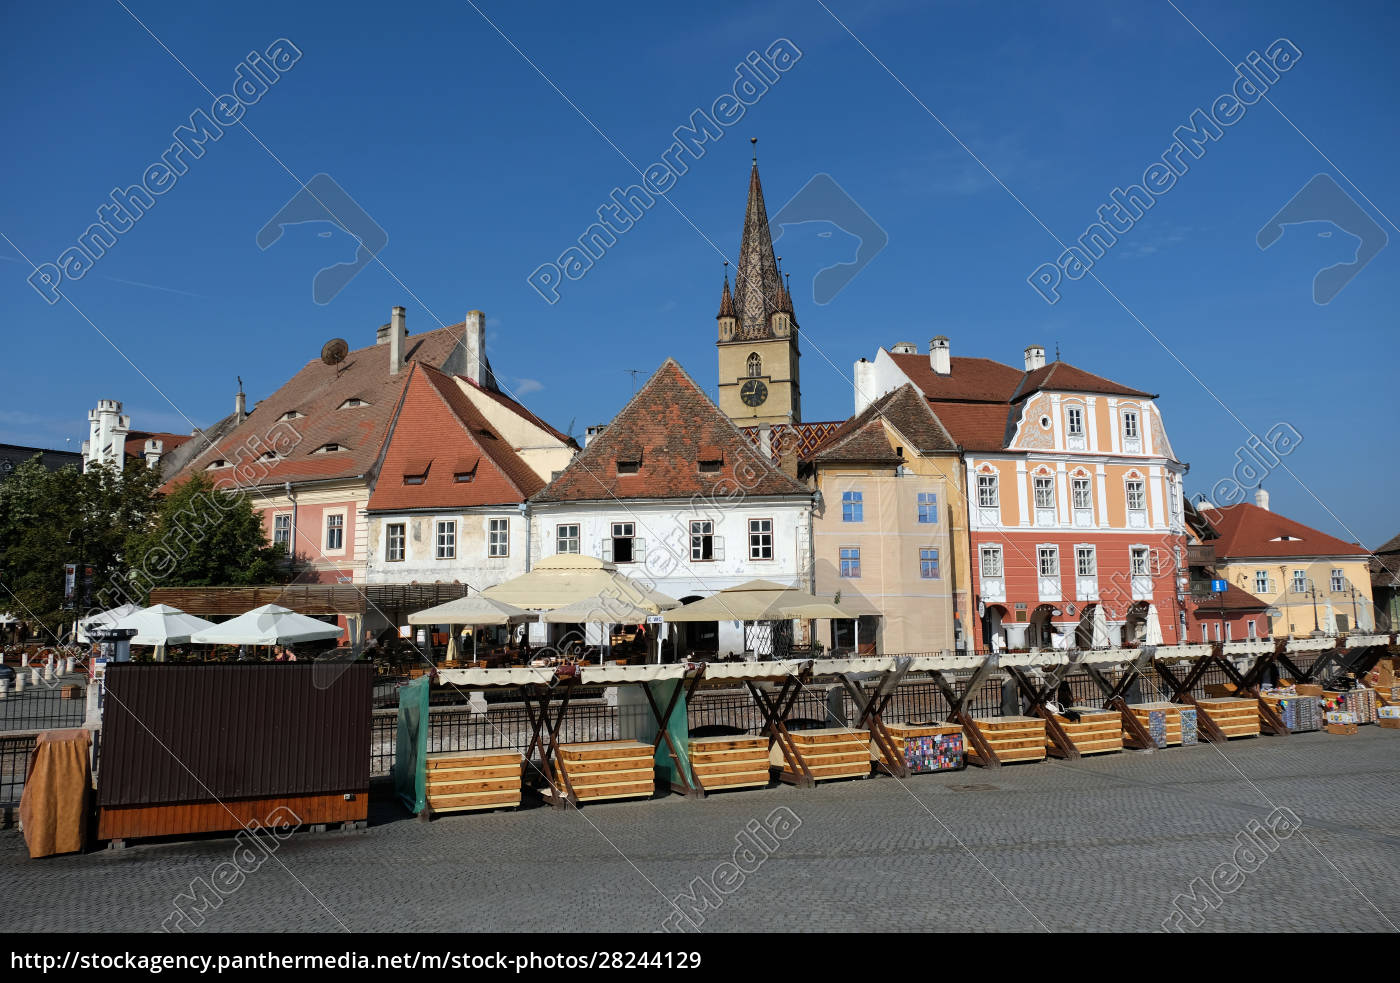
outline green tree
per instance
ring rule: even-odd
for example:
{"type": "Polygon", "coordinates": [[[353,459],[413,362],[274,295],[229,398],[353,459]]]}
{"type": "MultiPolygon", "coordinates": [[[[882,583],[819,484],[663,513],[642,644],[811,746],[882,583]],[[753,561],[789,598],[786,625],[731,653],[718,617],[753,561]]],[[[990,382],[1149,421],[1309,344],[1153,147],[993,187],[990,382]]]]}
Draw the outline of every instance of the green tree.
{"type": "Polygon", "coordinates": [[[287,582],[291,573],[284,548],[268,544],[261,517],[244,494],[217,488],[206,475],[196,474],[161,499],[154,519],[146,530],[128,536],[125,551],[130,574],[130,592],[145,597],[151,587],[166,586],[199,587],[244,586],[287,582]]]}

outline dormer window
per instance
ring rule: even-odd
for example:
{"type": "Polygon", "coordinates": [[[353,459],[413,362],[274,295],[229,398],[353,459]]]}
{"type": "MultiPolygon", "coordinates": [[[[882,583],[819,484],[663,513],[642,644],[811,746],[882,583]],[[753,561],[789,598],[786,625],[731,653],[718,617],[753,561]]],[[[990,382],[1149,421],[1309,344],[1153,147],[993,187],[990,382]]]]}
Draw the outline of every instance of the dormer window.
{"type": "Polygon", "coordinates": [[[700,473],[717,473],[721,471],[723,466],[723,450],[714,446],[701,446],[698,453],[698,466],[700,473]]]}
{"type": "Polygon", "coordinates": [[[280,459],[278,453],[274,450],[269,450],[262,453],[258,459],[268,461],[280,459]]]}
{"type": "Polygon", "coordinates": [[[479,461],[479,457],[473,457],[466,459],[460,460],[453,469],[454,483],[468,483],[473,481],[479,461]]]}
{"type": "Polygon", "coordinates": [[[643,455],[641,446],[619,448],[616,458],[616,466],[617,474],[622,475],[639,474],[643,455]]]}
{"type": "Polygon", "coordinates": [[[358,397],[352,397],[347,399],[340,405],[339,409],[355,408],[369,405],[368,402],[358,397]]]}
{"type": "Polygon", "coordinates": [[[285,421],[299,419],[305,415],[294,409],[287,411],[280,416],[278,420],[285,421]]]}
{"type": "Polygon", "coordinates": [[[217,459],[208,464],[205,470],[214,470],[226,467],[228,466],[228,462],[223,459],[217,459]]]}
{"type": "Polygon", "coordinates": [[[311,453],[318,454],[338,452],[349,449],[338,443],[332,441],[321,446],[311,453]]]}
{"type": "Polygon", "coordinates": [[[432,461],[428,459],[418,459],[405,462],[403,474],[403,485],[424,485],[432,461]]]}

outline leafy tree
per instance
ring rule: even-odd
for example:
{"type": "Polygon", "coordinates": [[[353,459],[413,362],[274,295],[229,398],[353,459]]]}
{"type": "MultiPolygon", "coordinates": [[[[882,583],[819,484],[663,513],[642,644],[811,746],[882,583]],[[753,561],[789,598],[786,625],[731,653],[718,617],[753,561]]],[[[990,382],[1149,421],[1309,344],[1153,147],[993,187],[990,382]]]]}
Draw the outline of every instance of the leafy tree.
{"type": "Polygon", "coordinates": [[[217,488],[207,476],[197,473],[160,500],[157,512],[149,528],[129,536],[126,542],[126,562],[130,569],[131,593],[145,596],[153,586],[219,587],[284,583],[290,578],[286,550],[268,544],[261,518],[245,495],[217,488]]]}

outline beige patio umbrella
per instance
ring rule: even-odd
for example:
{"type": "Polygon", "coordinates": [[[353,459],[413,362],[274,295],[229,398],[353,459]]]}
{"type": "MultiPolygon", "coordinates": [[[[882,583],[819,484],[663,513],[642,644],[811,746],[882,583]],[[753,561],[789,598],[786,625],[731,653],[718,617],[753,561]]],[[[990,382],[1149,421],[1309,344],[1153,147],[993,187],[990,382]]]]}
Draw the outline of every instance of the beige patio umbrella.
{"type": "Polygon", "coordinates": [[[531,571],[483,591],[481,596],[527,609],[549,611],[581,601],[606,596],[635,606],[653,614],[680,606],[680,602],[620,572],[614,563],[579,554],[557,554],[539,561],[531,571]]]}
{"type": "MultiPolygon", "coordinates": [[[[516,624],[534,621],[538,618],[535,613],[478,593],[453,600],[409,615],[408,622],[414,625],[430,625],[445,624],[450,627],[447,662],[458,662],[456,626],[463,625],[475,626],[516,624]]],[[[473,656],[476,657],[476,637],[473,633],[473,656]]]]}
{"type": "MultiPolygon", "coordinates": [[[[566,606],[546,611],[541,615],[540,620],[547,623],[580,624],[597,624],[611,626],[621,624],[643,624],[657,612],[616,596],[606,594],[576,601],[566,606]]],[[[604,649],[610,649],[610,631],[604,633],[604,649]]],[[[607,658],[600,650],[600,663],[607,658]]],[[[658,647],[661,640],[658,633],[658,647]]]]}
{"type": "Polygon", "coordinates": [[[830,599],[822,598],[792,587],[765,580],[753,580],[718,592],[708,597],[662,615],[666,622],[729,621],[749,622],[824,619],[857,619],[861,614],[830,599]]]}

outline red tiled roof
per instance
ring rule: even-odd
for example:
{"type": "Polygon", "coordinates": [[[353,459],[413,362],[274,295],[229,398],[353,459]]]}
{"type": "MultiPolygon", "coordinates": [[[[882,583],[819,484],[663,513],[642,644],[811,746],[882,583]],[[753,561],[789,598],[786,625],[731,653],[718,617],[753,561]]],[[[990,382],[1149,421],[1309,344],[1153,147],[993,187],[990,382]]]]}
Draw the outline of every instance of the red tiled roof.
{"type": "Polygon", "coordinates": [[[951,452],[956,449],[955,441],[934,413],[929,404],[911,384],[907,383],[876,400],[864,410],[847,421],[809,456],[812,461],[862,461],[896,463],[900,460],[890,442],[882,420],[888,423],[911,448],[921,453],[951,452]]]}
{"type": "Polygon", "coordinates": [[[1005,448],[1009,416],[1012,411],[1007,403],[976,403],[931,401],[930,407],[958,445],[968,450],[979,451],[996,451],[1005,448]]]}
{"type": "Polygon", "coordinates": [[[1065,362],[1057,360],[1027,374],[1012,398],[1013,402],[1024,398],[1035,392],[1046,390],[1155,398],[1154,394],[1132,389],[1086,371],[1065,362]]]}
{"type": "Polygon", "coordinates": [[[897,366],[930,400],[947,401],[1009,402],[1025,374],[1022,370],[990,359],[974,357],[951,357],[949,375],[941,375],[933,371],[928,356],[911,353],[889,353],[897,366]]]}
{"type": "Polygon", "coordinates": [[[1232,584],[1227,584],[1227,589],[1222,598],[1212,594],[1198,595],[1194,597],[1197,617],[1209,616],[1212,612],[1227,611],[1264,611],[1270,606],[1267,602],[1232,584]]]}
{"type": "Polygon", "coordinates": [[[415,365],[408,383],[402,406],[368,508],[374,511],[395,511],[420,508],[444,508],[519,503],[545,484],[506,442],[500,439],[453,378],[427,365],[415,365]],[[475,472],[472,481],[458,482],[455,475],[463,470],[475,472]],[[423,476],[422,484],[405,484],[404,476],[423,476]]]}
{"type": "Polygon", "coordinates": [[[211,477],[261,485],[273,485],[314,479],[355,478],[373,473],[409,376],[408,363],[443,365],[462,335],[461,324],[406,337],[405,369],[392,376],[388,370],[389,346],[387,342],[351,351],[341,363],[329,366],[318,358],[308,362],[272,395],[258,403],[246,419],[200,452],[163,486],[167,490],[188,475],[221,458],[235,467],[212,471],[211,477]],[[286,453],[276,461],[258,459],[259,453],[274,446],[286,453]],[[338,443],[349,450],[324,454],[313,453],[328,443],[338,443]],[[353,395],[367,401],[365,406],[341,409],[342,403],[353,395]],[[291,410],[303,416],[286,422],[281,418],[291,410]]]}
{"type": "Polygon", "coordinates": [[[139,457],[144,456],[144,446],[147,439],[157,439],[163,442],[163,454],[171,451],[193,438],[191,434],[179,434],[159,432],[150,432],[133,430],[128,432],[125,440],[124,451],[128,456],[139,457]]]}
{"type": "Polygon", "coordinates": [[[1243,503],[1221,508],[1203,506],[1202,510],[1208,517],[1221,536],[1215,543],[1217,558],[1264,557],[1366,556],[1369,552],[1359,545],[1348,543],[1283,516],[1249,503],[1243,503]],[[1281,541],[1284,535],[1292,538],[1281,541]]]}
{"type": "Polygon", "coordinates": [[[723,414],[675,360],[668,358],[601,434],[593,438],[568,467],[531,500],[545,502],[646,498],[690,498],[694,496],[730,496],[740,487],[747,496],[787,495],[809,497],[810,489],[784,473],[755,449],[735,424],[723,414]],[[700,448],[723,451],[723,462],[717,472],[699,471],[700,448]],[[634,460],[640,451],[640,465],[636,474],[618,474],[618,460],[634,460]]]}

